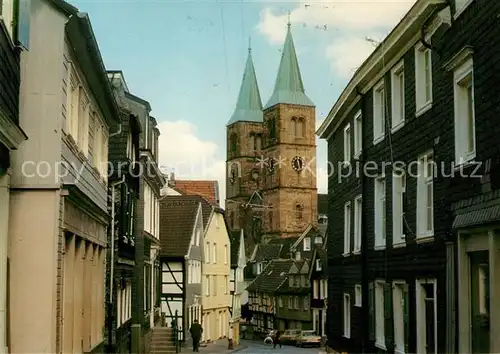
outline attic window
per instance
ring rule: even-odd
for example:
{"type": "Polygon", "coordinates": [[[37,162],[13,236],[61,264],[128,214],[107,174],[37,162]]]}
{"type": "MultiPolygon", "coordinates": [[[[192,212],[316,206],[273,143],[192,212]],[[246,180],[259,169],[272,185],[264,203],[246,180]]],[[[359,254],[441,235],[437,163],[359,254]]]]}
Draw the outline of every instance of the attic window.
{"type": "Polygon", "coordinates": [[[303,245],[304,251],[310,251],[311,249],[311,239],[309,237],[305,237],[303,241],[303,245]]]}
{"type": "Polygon", "coordinates": [[[258,262],[260,263],[257,263],[257,274],[261,274],[262,270],[262,263],[258,262]]]}
{"type": "Polygon", "coordinates": [[[296,260],[300,260],[301,258],[300,250],[299,252],[298,250],[295,254],[295,258],[296,260]]]}

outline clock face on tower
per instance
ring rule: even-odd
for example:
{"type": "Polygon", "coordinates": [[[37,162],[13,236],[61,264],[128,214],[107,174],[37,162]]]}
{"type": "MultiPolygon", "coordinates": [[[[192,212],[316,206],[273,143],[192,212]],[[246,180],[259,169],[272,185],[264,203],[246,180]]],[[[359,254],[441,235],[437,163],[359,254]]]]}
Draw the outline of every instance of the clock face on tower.
{"type": "Polygon", "coordinates": [[[298,156],[297,156],[292,159],[291,164],[292,168],[296,171],[299,172],[304,168],[304,161],[302,157],[298,156]]]}

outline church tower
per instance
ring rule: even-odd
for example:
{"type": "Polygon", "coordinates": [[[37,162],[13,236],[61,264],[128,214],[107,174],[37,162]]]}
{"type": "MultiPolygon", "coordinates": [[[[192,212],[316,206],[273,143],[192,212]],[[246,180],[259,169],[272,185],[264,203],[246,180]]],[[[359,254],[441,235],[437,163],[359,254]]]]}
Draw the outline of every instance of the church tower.
{"type": "Polygon", "coordinates": [[[315,104],[306,96],[298,63],[290,26],[288,22],[288,27],[273,93],[264,108],[263,114],[264,136],[263,145],[265,155],[268,159],[267,167],[263,174],[263,193],[264,205],[272,208],[264,212],[263,223],[263,232],[266,237],[289,237],[298,235],[304,231],[309,224],[317,224],[316,152],[315,133],[315,104]]]}
{"type": "Polygon", "coordinates": [[[226,207],[227,219],[231,230],[244,229],[246,251],[251,252],[255,244],[260,241],[260,237],[262,233],[260,212],[248,206],[252,199],[260,199],[258,192],[262,187],[262,170],[255,164],[262,155],[263,127],[263,109],[252,57],[251,48],[249,48],[248,55],[240,89],[235,110],[227,124],[226,195],[226,207]],[[257,198],[253,198],[257,194],[257,198]]]}

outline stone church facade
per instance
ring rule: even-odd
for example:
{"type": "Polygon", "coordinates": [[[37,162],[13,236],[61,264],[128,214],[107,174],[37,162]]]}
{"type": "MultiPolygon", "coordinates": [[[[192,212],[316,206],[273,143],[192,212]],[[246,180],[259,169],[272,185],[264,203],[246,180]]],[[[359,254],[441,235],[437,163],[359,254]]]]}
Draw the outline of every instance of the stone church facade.
{"type": "Polygon", "coordinates": [[[250,48],[235,111],[227,125],[227,158],[226,209],[229,223],[232,230],[244,229],[247,254],[252,251],[255,244],[270,238],[284,238],[298,236],[311,224],[317,225],[316,151],[315,136],[315,106],[305,93],[289,23],[273,93],[265,106],[262,105],[250,48]]]}

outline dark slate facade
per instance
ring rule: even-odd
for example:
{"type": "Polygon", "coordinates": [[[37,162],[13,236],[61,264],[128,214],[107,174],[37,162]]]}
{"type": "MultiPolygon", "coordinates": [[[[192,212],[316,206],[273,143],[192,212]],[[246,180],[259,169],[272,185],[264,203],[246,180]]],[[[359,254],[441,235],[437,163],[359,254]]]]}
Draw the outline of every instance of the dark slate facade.
{"type": "MultiPolygon", "coordinates": [[[[500,341],[493,336],[498,327],[498,315],[494,315],[498,294],[486,290],[485,301],[492,314],[472,314],[473,319],[481,315],[481,322],[468,323],[471,311],[477,311],[468,295],[467,284],[477,290],[463,265],[472,262],[472,253],[498,255],[500,200],[499,96],[493,88],[499,82],[500,54],[493,44],[500,33],[498,22],[499,1],[473,0],[458,13],[455,0],[436,5],[424,0],[418,0],[405,19],[415,24],[406,41],[420,45],[420,28],[427,37],[425,41],[431,50],[432,74],[432,107],[420,115],[416,114],[416,50],[412,45],[399,57],[394,57],[395,50],[384,56],[385,67],[384,86],[387,95],[385,139],[373,145],[374,80],[367,86],[368,79],[364,79],[351,96],[357,98],[348,102],[344,121],[337,115],[318,133],[328,140],[328,159],[335,167],[335,173],[329,178],[328,245],[328,345],[340,352],[394,352],[398,344],[396,337],[403,338],[404,352],[420,352],[425,345],[438,352],[495,352],[500,350],[500,341]],[[454,137],[458,130],[455,117],[457,111],[454,91],[456,66],[464,61],[466,57],[473,60],[473,81],[475,145],[475,157],[469,164],[457,166],[455,162],[456,152],[465,142],[454,137]],[[409,174],[408,167],[426,151],[432,151],[437,170],[433,178],[433,237],[425,242],[417,239],[417,197],[417,178],[409,174]],[[349,122],[354,128],[354,117],[359,110],[362,114],[362,153],[358,160],[353,159],[350,164],[362,166],[360,174],[339,180],[339,164],[344,158],[344,128],[349,122]],[[393,248],[392,175],[395,161],[403,162],[407,175],[403,201],[405,245],[393,248]],[[382,162],[390,163],[384,168],[386,185],[386,248],[375,250],[375,174],[373,168],[363,174],[363,166],[373,162],[380,174],[382,162]],[[362,194],[361,253],[344,255],[344,204],[362,194]],[[400,61],[404,61],[404,81],[405,121],[401,128],[391,134],[392,100],[391,68],[400,61]],[[424,302],[422,295],[427,287],[434,291],[435,308],[427,312],[427,320],[435,313],[435,321],[422,321],[424,302]],[[399,313],[393,306],[394,282],[405,282],[401,288],[403,308],[399,313]],[[350,295],[350,334],[346,337],[344,325],[344,294],[350,295]],[[384,331],[383,344],[377,343],[377,324],[375,318],[378,310],[382,314],[384,331]],[[377,305],[375,285],[376,280],[383,280],[383,303],[377,305]],[[362,286],[362,307],[354,306],[356,283],[362,286]],[[396,333],[394,318],[401,323],[401,333],[396,333]],[[434,289],[429,280],[435,281],[434,289]]],[[[491,272],[495,268],[486,255],[479,264],[491,272]]],[[[355,216],[351,208],[351,246],[352,248],[355,216]]],[[[487,288],[496,281],[484,275],[487,288]]],[[[381,53],[383,46],[379,46],[368,62],[381,53]]],[[[404,28],[404,20],[396,29],[404,28]]],[[[374,71],[369,78],[379,73],[374,71]]]]}
{"type": "MultiPolygon", "coordinates": [[[[139,175],[135,163],[139,158],[139,146],[140,124],[136,117],[123,109],[121,116],[121,133],[110,137],[108,157],[111,169],[109,179],[109,209],[112,214],[114,231],[108,230],[108,242],[111,246],[114,241],[114,248],[108,247],[107,277],[107,284],[113,283],[113,301],[107,304],[106,318],[108,353],[117,353],[131,352],[131,329],[132,319],[128,319],[125,323],[117,317],[118,290],[123,291],[134,281],[135,267],[135,248],[136,236],[134,226],[136,218],[134,212],[139,197],[139,175]],[[117,323],[119,319],[121,323],[117,323]]],[[[107,285],[108,300],[110,295],[110,289],[107,285]]]]}

